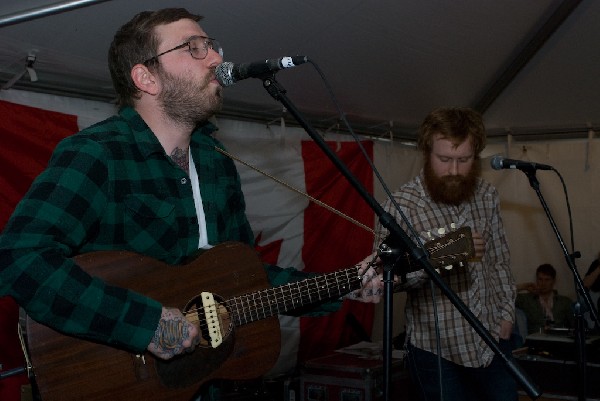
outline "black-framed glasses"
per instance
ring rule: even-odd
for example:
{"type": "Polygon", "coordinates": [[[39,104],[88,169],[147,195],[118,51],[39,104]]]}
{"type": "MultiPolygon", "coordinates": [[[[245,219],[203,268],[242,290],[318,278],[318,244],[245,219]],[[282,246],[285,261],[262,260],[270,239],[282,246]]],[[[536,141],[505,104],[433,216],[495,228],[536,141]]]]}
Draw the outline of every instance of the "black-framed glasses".
{"type": "Polygon", "coordinates": [[[196,59],[201,60],[207,57],[208,51],[210,48],[223,57],[223,51],[219,42],[215,39],[199,35],[190,37],[187,41],[171,49],[165,51],[144,61],[143,64],[145,65],[152,61],[157,60],[161,56],[174,51],[188,47],[187,49],[192,57],[196,59]]]}

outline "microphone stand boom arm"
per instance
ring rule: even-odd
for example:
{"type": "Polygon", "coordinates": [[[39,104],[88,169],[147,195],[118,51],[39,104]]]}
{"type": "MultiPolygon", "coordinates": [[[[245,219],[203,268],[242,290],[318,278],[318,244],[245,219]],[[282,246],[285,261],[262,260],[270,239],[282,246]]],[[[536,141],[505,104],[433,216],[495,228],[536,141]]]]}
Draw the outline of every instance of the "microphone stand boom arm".
{"type": "MultiPolygon", "coordinates": [[[[424,251],[415,245],[405,232],[398,224],[391,214],[387,213],[351,172],[347,167],[330,148],[325,141],[305,118],[285,94],[286,92],[272,74],[263,78],[263,86],[274,99],[281,103],[303,128],[373,210],[383,227],[387,228],[392,236],[397,239],[396,243],[404,247],[403,251],[408,253],[425,271],[433,281],[465,318],[497,356],[502,358],[508,370],[527,393],[534,399],[538,398],[541,393],[516,363],[513,359],[503,353],[490,333],[454,292],[444,282],[428,260],[424,251]]],[[[383,357],[384,391],[385,399],[388,400],[391,376],[391,355],[392,347],[391,343],[393,280],[393,273],[390,266],[385,266],[384,271],[384,322],[383,357]]]]}

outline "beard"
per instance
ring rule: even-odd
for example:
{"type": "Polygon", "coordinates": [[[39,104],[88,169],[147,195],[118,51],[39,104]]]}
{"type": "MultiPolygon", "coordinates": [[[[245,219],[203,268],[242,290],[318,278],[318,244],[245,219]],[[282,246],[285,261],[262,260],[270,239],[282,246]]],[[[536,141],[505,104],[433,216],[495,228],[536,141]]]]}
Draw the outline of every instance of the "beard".
{"type": "Polygon", "coordinates": [[[203,81],[199,82],[188,80],[178,76],[172,75],[162,70],[159,75],[163,82],[163,90],[158,96],[158,100],[165,114],[171,119],[177,122],[185,125],[194,126],[205,121],[220,110],[222,105],[222,86],[217,87],[215,92],[211,93],[209,86],[212,79],[212,74],[207,75],[203,81]]]}
{"type": "Polygon", "coordinates": [[[469,172],[466,176],[457,175],[453,176],[451,175],[438,177],[433,170],[430,163],[429,158],[425,158],[424,171],[424,180],[425,186],[430,196],[434,202],[439,203],[457,206],[471,199],[475,192],[481,172],[480,160],[476,158],[469,172]]]}

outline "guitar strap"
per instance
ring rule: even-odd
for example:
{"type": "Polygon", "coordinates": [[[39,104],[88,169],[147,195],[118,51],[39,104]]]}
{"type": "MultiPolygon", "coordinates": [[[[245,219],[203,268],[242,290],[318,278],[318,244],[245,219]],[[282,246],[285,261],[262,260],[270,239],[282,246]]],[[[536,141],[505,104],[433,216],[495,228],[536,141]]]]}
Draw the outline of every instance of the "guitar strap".
{"type": "Polygon", "coordinates": [[[260,169],[259,168],[248,163],[222,149],[215,146],[215,150],[235,161],[255,171],[281,185],[303,196],[312,202],[328,210],[375,235],[375,230],[372,229],[340,211],[329,205],[315,198],[304,192],[281,180],[260,169]]]}

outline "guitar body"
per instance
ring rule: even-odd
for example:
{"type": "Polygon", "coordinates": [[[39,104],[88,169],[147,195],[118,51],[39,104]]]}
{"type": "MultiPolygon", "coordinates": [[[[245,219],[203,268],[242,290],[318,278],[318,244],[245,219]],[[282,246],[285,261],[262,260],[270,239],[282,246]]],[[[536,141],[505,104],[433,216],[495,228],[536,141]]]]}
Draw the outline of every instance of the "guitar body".
{"type": "MultiPolygon", "coordinates": [[[[202,384],[212,379],[244,380],[261,376],[273,366],[279,356],[281,339],[278,317],[274,316],[235,327],[217,348],[199,346],[193,353],[177,357],[170,361],[157,360],[147,352],[142,357],[126,351],[61,334],[28,318],[26,325],[26,340],[36,382],[43,401],[56,401],[68,399],[95,400],[188,400],[194,397],[202,384]]],[[[91,275],[100,277],[106,282],[144,294],[159,301],[165,306],[182,309],[203,290],[225,299],[270,287],[266,273],[255,251],[246,245],[231,242],[219,245],[205,252],[198,258],[186,264],[174,266],[135,253],[120,251],[95,252],[75,257],[77,263],[91,275]]]]}

